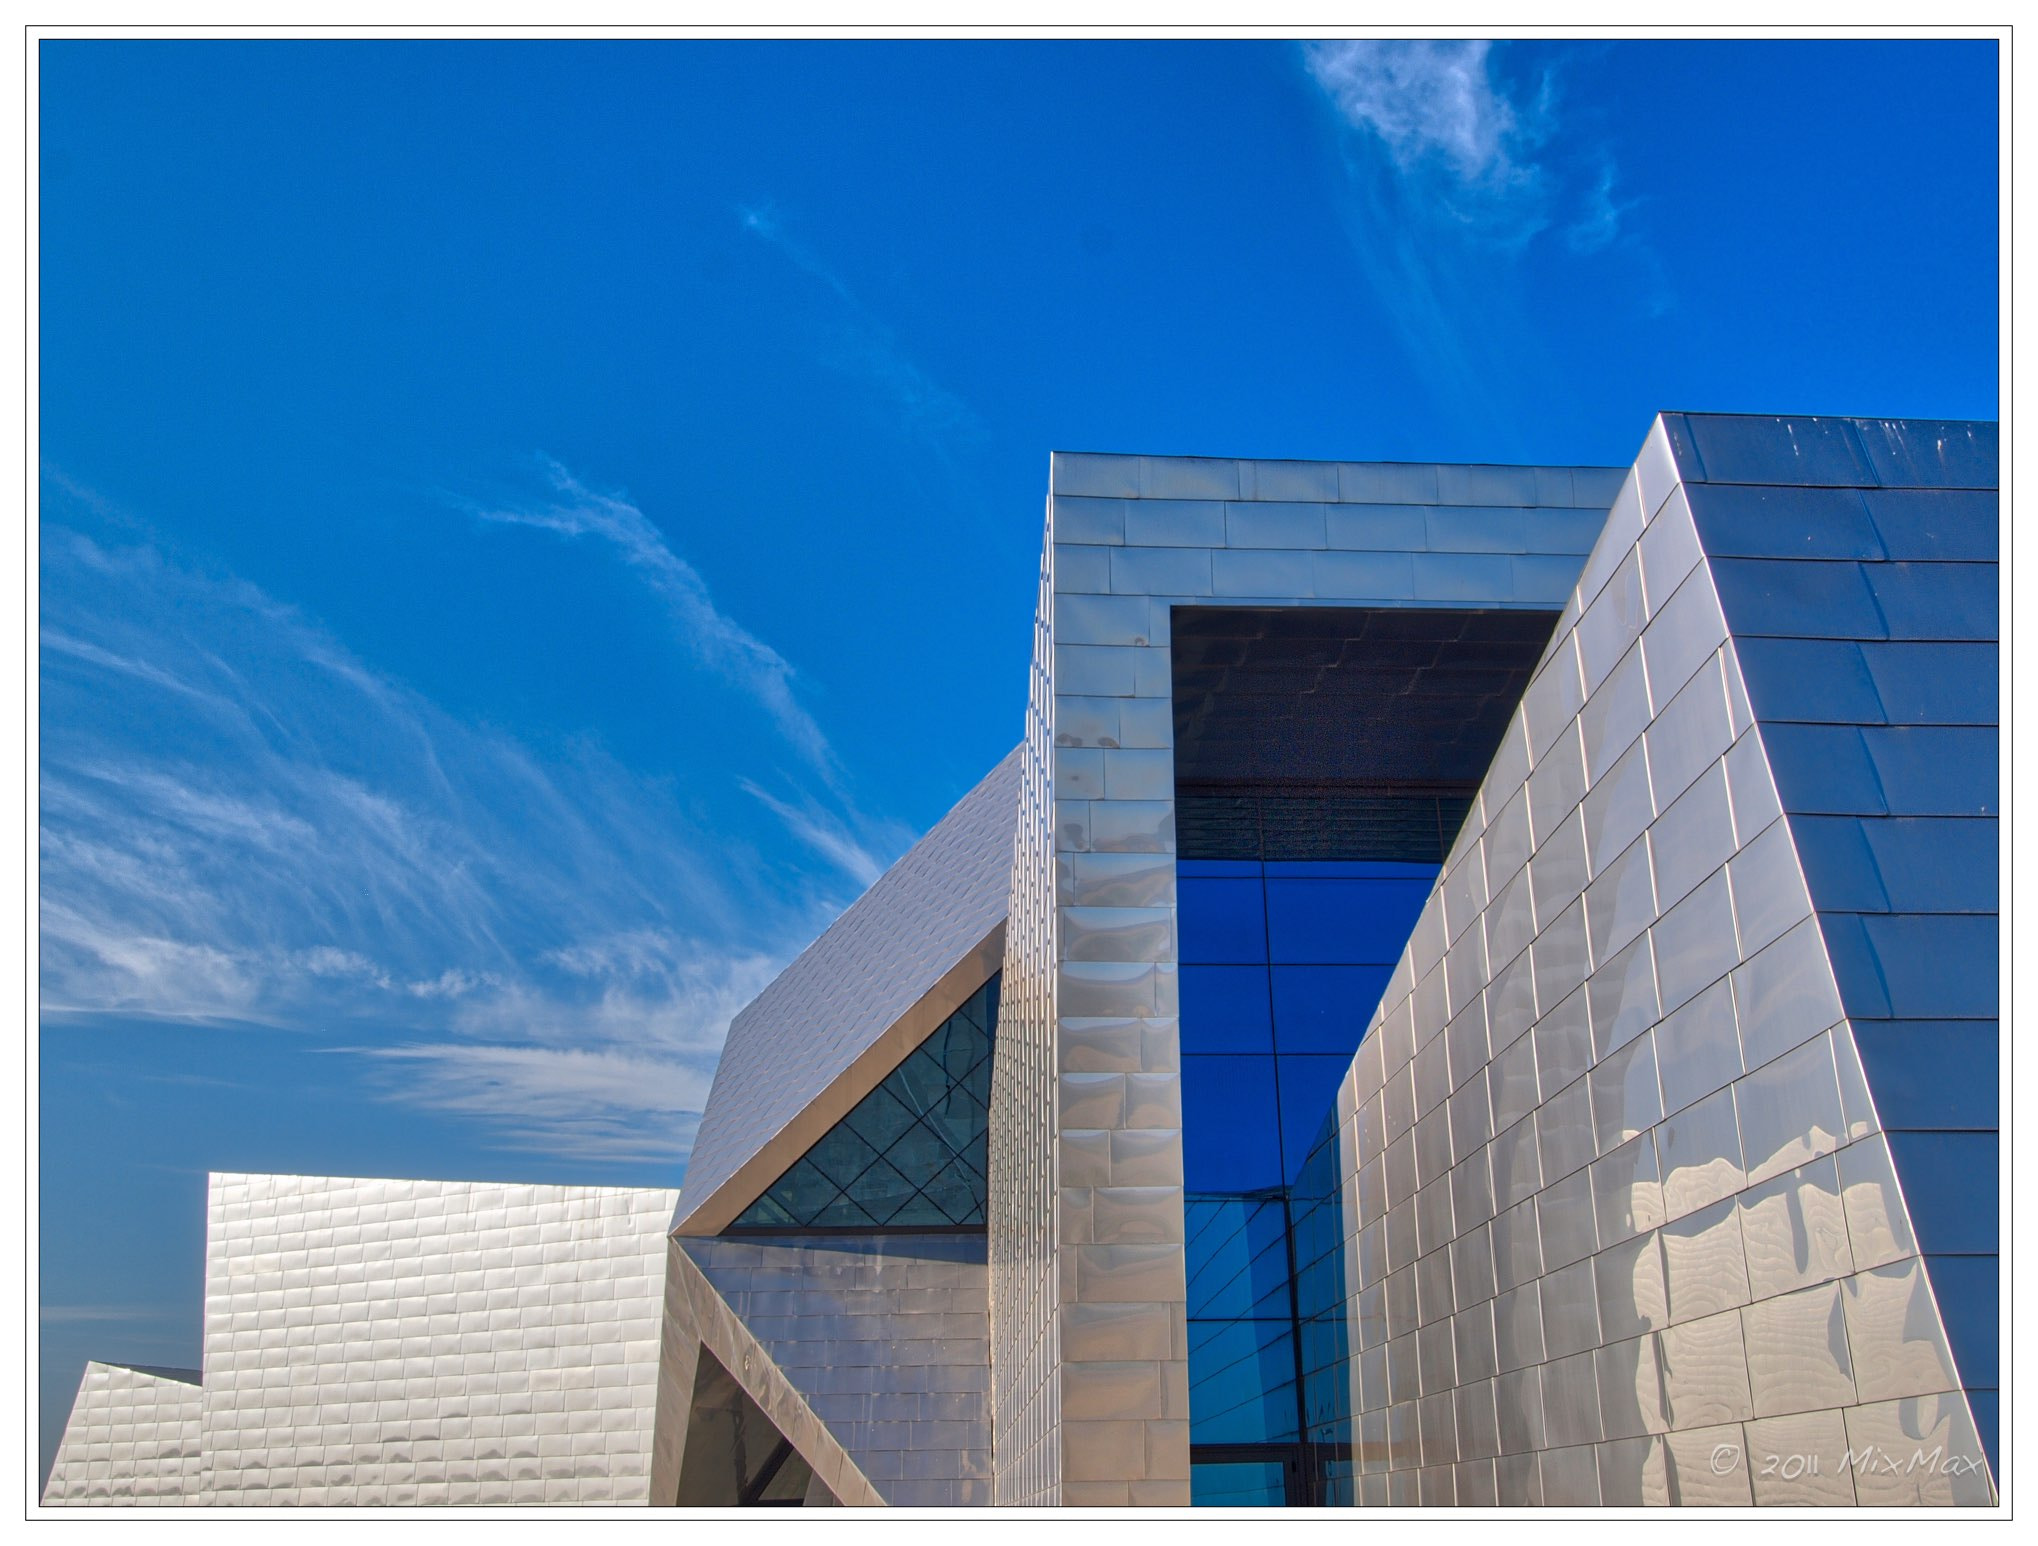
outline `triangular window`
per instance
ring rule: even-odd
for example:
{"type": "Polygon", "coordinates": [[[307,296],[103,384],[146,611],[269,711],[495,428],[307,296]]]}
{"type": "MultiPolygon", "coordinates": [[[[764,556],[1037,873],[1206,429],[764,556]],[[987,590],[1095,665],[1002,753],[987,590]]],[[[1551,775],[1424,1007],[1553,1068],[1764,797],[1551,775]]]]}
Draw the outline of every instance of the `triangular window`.
{"type": "Polygon", "coordinates": [[[997,974],[926,1038],[885,1080],[824,1135],[730,1226],[729,1232],[768,1230],[982,1229],[985,1218],[989,1094],[1000,981],[997,974]]]}

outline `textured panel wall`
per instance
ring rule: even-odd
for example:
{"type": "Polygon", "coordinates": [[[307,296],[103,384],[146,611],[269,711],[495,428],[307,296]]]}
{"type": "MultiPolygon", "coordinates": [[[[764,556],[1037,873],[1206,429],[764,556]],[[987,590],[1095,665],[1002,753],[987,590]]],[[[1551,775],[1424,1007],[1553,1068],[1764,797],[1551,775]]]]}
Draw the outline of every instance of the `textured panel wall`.
{"type": "Polygon", "coordinates": [[[704,1354],[710,1356],[753,1402],[761,1415],[806,1461],[814,1477],[807,1494],[808,1505],[883,1506],[884,1498],[688,1252],[698,1241],[681,1242],[668,1241],[650,1463],[649,1501],[656,1506],[673,1506],[682,1495],[726,1498],[732,1480],[724,1470],[731,1456],[702,1452],[690,1431],[704,1354]],[[720,1476],[691,1474],[695,1465],[703,1462],[720,1476]]]}
{"type": "Polygon", "coordinates": [[[680,1229],[692,1235],[714,1234],[733,1220],[990,976],[1003,952],[1002,927],[1010,883],[1011,831],[1020,753],[1016,748],[732,1021],[687,1169],[680,1229]]]}
{"type": "Polygon", "coordinates": [[[1055,925],[1052,816],[1053,696],[1051,637],[1054,547],[1051,519],[1043,552],[1009,884],[1007,930],[990,1112],[988,1238],[993,1430],[993,1501],[1002,1505],[1048,1506],[1061,1502],[1059,1347],[1056,1200],[1057,1136],[1054,997],[1055,925]]]}
{"type": "Polygon", "coordinates": [[[981,1505],[991,1502],[988,1322],[984,1239],[965,1235],[686,1239],[677,1241],[890,1505],[910,1507],[981,1505]]]}
{"type": "Polygon", "coordinates": [[[88,1362],[42,1500],[45,1505],[167,1506],[199,1502],[201,1392],[196,1371],[148,1369],[88,1362]]]}
{"type": "Polygon", "coordinates": [[[203,1403],[204,1484],[209,1501],[260,1505],[646,1503],[671,1191],[216,1174],[210,1186],[203,1403]]]}
{"type": "Polygon", "coordinates": [[[1008,947],[1007,1001],[1030,963],[1051,988],[1010,1035],[1013,1108],[1044,1093],[1017,1076],[1052,1080],[1050,1164],[1034,1172],[1021,1124],[1005,1194],[1021,1207],[1020,1177],[1039,1173],[1052,1191],[1058,1295],[1044,1327],[1010,1352],[999,1320],[1008,1294],[1040,1305],[1038,1263],[993,1244],[994,1367],[998,1370],[999,1501],[1049,1500],[1047,1491],[1005,1487],[1008,1369],[1021,1451],[1052,1430],[1024,1413],[1042,1391],[1058,1402],[1058,1460],[1029,1474],[1059,1479],[1059,1502],[1171,1505],[1188,1502],[1189,1448],[1174,892],[1174,771],[1169,626],[1175,604],[1556,606],[1568,594],[1618,481],[1604,470],[1278,462],[1057,454],[1052,463],[1048,537],[1032,687],[1024,822],[1052,805],[1052,836],[1036,852],[1022,833],[1010,925],[1027,936],[1008,947]],[[1047,1348],[1048,1363],[1022,1377],[1010,1361],[1047,1348]],[[1008,1283],[1000,1269],[1007,1260],[1026,1269],[1008,1283]]]}
{"type": "Polygon", "coordinates": [[[1991,1490],[1904,1200],[1721,609],[1717,565],[1704,558],[1668,434],[1660,420],[1628,478],[1368,1034],[1342,1098],[1359,1501],[1377,1504],[1986,1502],[1991,1490]]]}

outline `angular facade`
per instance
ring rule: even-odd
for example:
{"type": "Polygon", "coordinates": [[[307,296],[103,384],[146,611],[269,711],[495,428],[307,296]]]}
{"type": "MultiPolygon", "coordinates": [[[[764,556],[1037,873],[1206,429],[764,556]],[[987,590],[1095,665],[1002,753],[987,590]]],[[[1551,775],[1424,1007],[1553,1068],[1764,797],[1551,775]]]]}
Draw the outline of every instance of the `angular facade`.
{"type": "Polygon", "coordinates": [[[1058,455],[1053,458],[1024,742],[734,1021],[681,1194],[215,1177],[203,1375],[91,1366],[44,1502],[617,1502],[666,1506],[1980,1504],[1996,1502],[1998,1357],[1998,519],[1994,425],[1664,415],[1629,470],[1058,455]]]}
{"type": "Polygon", "coordinates": [[[676,1198],[672,1191],[215,1174],[210,1180],[202,1372],[89,1367],[43,1498],[45,1502],[317,1506],[469,1504],[643,1504],[649,1501],[649,1444],[666,1268],[665,1232],[676,1198]]]}

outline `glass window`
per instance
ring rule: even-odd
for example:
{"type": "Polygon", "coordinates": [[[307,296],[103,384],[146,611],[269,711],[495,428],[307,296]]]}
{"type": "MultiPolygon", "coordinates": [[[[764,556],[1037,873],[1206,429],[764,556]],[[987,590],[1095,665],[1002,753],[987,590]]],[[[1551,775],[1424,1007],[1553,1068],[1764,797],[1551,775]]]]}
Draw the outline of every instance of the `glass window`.
{"type": "Polygon", "coordinates": [[[1392,964],[1373,965],[1281,965],[1271,968],[1273,1014],[1279,1051],[1337,1053],[1350,1060],[1392,975],[1392,964]]]}
{"type": "Polygon", "coordinates": [[[1200,1462],[1192,1465],[1192,1507],[1283,1506],[1286,1501],[1285,1464],[1276,1461],[1242,1461],[1200,1462]]]}
{"type": "Polygon", "coordinates": [[[1180,1025],[1182,1053],[1272,1052],[1273,1045],[1269,1012],[1268,978],[1265,966],[1187,965],[1180,967],[1180,1025]]]}
{"type": "Polygon", "coordinates": [[[1281,1139],[1284,1158],[1284,1181],[1295,1181],[1301,1174],[1325,1120],[1334,1108],[1338,1087],[1350,1066],[1350,1055],[1282,1055],[1277,1060],[1281,1139]]]}
{"type": "Polygon", "coordinates": [[[999,988],[996,975],[933,1032],[733,1223],[731,1231],[796,1228],[855,1230],[982,1227],[985,1215],[989,1088],[999,988]]]}
{"type": "Polygon", "coordinates": [[[1187,1190],[1197,1192],[1243,1193],[1279,1187],[1283,1182],[1273,1057],[1191,1055],[1182,1057],[1181,1092],[1184,1133],[1184,1173],[1187,1190]]]}
{"type": "Polygon", "coordinates": [[[1192,1320],[1290,1316],[1286,1206],[1279,1197],[1189,1195],[1185,1200],[1186,1236],[1187,1314],[1192,1320]]]}
{"type": "Polygon", "coordinates": [[[1393,964],[1398,960],[1433,885],[1434,875],[1428,878],[1270,878],[1266,881],[1268,930],[1275,962],[1393,964]]]}
{"type": "Polygon", "coordinates": [[[1263,962],[1268,957],[1262,883],[1256,873],[1249,878],[1177,877],[1177,899],[1180,960],[1185,963],[1263,962]]]}
{"type": "Polygon", "coordinates": [[[1295,1441],[1299,1436],[1294,1339],[1290,1321],[1193,1321],[1189,1324],[1191,1443],[1250,1443],[1295,1441]]]}

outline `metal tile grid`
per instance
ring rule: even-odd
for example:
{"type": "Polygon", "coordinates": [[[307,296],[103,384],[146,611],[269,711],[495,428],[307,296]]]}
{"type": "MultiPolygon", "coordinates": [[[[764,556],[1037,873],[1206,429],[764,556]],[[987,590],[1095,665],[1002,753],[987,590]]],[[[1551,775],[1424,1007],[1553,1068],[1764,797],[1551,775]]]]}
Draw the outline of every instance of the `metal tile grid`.
{"type": "Polygon", "coordinates": [[[988,1315],[984,1240],[968,1236],[903,1235],[744,1239],[684,1239],[679,1244],[890,1505],[911,1507],[978,1506],[991,1502],[988,1315]]]}
{"type": "Polygon", "coordinates": [[[1340,1094],[1360,1503],[1975,1503],[1991,1499],[1978,1444],[1854,1042],[1662,420],[1629,476],[1340,1094]],[[1449,1079],[1416,1081],[1414,1056],[1442,1039],[1449,1079]]]}
{"type": "Polygon", "coordinates": [[[172,1506],[199,1502],[201,1393],[196,1370],[166,1373],[90,1361],[86,1368],[41,1501],[47,1506],[172,1506]]]}
{"type": "Polygon", "coordinates": [[[689,1234],[712,1234],[727,1225],[990,976],[1003,952],[1002,929],[1008,894],[1020,753],[1015,749],[732,1021],[688,1164],[678,1228],[689,1234]]]}
{"type": "Polygon", "coordinates": [[[602,1504],[646,1503],[667,1229],[676,1195],[671,1191],[222,1174],[210,1178],[202,1435],[205,1497],[211,1502],[256,1505],[602,1504]]]}
{"type": "MultiPolygon", "coordinates": [[[[1572,587],[1619,479],[1609,470],[1298,462],[1057,454],[1052,462],[1048,537],[1029,714],[1028,822],[1051,802],[1052,837],[1022,841],[1014,876],[1006,981],[1010,997],[1028,966],[1052,979],[1011,1044],[1013,1118],[1044,1093],[1017,1073],[1051,1081],[1045,1156],[1018,1142],[1004,1195],[1025,1209],[1022,1176],[1052,1188],[1054,1292],[1045,1328],[1011,1340],[994,1333],[1001,1501],[1174,1505],[1188,1503],[1188,1413],[1174,903],[1174,799],[1169,620],[1175,604],[1557,606],[1572,587]],[[1053,1491],[1004,1486],[1008,1386],[1014,1421],[1045,1391],[1058,1423],[1053,1491]],[[1082,1109],[1086,1126],[1056,1128],[1057,1112],[1082,1109]]],[[[993,1323],[1001,1329],[1007,1297],[1038,1307],[1044,1262],[1012,1251],[1032,1271],[1006,1279],[993,1237],[993,1323]]],[[[1021,1447],[1040,1443],[1047,1425],[1021,1426],[1021,1447]]]]}
{"type": "Polygon", "coordinates": [[[1053,980],[1056,917],[1052,873],[1053,660],[1051,640],[1054,552],[1050,525],[1041,562],[1033,655],[1009,881],[1006,951],[1002,971],[999,1033],[995,1045],[988,1148],[988,1254],[993,1446],[993,1502],[1002,1505],[1049,1506],[1061,1502],[1059,1279],[1056,1274],[1058,1137],[1053,980]]]}

